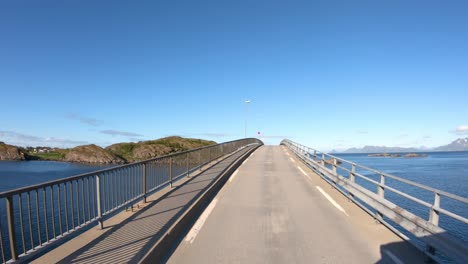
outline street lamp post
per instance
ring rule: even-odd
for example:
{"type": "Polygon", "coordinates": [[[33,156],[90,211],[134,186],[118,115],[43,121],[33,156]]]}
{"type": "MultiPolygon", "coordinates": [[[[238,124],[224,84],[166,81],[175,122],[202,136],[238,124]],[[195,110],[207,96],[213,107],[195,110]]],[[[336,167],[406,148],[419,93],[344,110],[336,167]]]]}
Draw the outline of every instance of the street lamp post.
{"type": "Polygon", "coordinates": [[[245,139],[247,136],[247,125],[248,109],[248,105],[249,105],[251,101],[249,100],[245,100],[246,107],[245,118],[245,139]]]}

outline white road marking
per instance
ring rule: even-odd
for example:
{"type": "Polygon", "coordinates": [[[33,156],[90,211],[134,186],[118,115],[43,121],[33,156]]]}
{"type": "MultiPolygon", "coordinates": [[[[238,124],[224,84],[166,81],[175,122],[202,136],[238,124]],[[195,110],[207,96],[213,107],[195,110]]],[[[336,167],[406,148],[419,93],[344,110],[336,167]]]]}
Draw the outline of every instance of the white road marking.
{"type": "Polygon", "coordinates": [[[250,159],[248,158],[245,160],[244,161],[242,164],[243,165],[250,159]]]}
{"type": "Polygon", "coordinates": [[[208,206],[204,211],[185,238],[185,241],[192,243],[194,243],[193,242],[200,231],[205,222],[213,210],[217,203],[218,199],[216,197],[208,206]]]}
{"type": "Polygon", "coordinates": [[[301,172],[303,175],[308,176],[306,172],[304,170],[303,171],[301,167],[297,166],[297,167],[301,172]]]}
{"type": "Polygon", "coordinates": [[[322,187],[317,186],[316,187],[325,197],[328,200],[339,210],[345,214],[347,216],[349,216],[343,208],[331,197],[321,188],[322,187]]]}
{"type": "Polygon", "coordinates": [[[287,152],[285,153],[289,156],[291,155],[287,152]]]}
{"type": "Polygon", "coordinates": [[[293,163],[294,162],[296,161],[294,159],[290,157],[290,159],[293,163]]]}
{"type": "Polygon", "coordinates": [[[389,256],[392,261],[396,264],[403,264],[405,263],[401,261],[401,260],[388,250],[383,250],[384,253],[388,255],[386,256],[389,256]]]}
{"type": "Polygon", "coordinates": [[[231,176],[229,179],[229,182],[232,182],[234,178],[238,172],[238,168],[231,176]]]}

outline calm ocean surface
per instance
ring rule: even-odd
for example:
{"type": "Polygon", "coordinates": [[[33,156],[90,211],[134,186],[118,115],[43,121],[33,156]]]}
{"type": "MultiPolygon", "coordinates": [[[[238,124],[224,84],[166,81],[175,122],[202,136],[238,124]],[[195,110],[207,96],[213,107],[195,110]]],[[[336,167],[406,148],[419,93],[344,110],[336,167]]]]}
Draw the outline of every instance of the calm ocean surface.
{"type": "MultiPolygon", "coordinates": [[[[464,197],[468,197],[468,152],[439,152],[433,153],[429,152],[426,158],[395,158],[369,157],[365,154],[334,154],[337,156],[347,160],[385,172],[390,174],[464,197]]],[[[0,161],[0,192],[49,181],[105,168],[111,166],[95,166],[73,163],[42,161],[0,161]]],[[[392,193],[387,190],[384,195],[389,200],[414,213],[428,220],[429,209],[392,193]]],[[[385,179],[388,185],[425,201],[433,204],[434,194],[390,179],[385,179]]],[[[440,220],[440,226],[454,234],[465,241],[468,241],[468,226],[441,215],[440,220]]],[[[441,207],[468,218],[468,205],[442,197],[441,207]]],[[[357,178],[358,183],[375,192],[376,187],[357,178]]],[[[376,180],[380,176],[358,170],[356,171],[376,180]]]]}
{"type": "Polygon", "coordinates": [[[49,181],[76,175],[101,169],[111,167],[110,165],[101,166],[73,163],[46,161],[0,161],[0,192],[49,181]]]}

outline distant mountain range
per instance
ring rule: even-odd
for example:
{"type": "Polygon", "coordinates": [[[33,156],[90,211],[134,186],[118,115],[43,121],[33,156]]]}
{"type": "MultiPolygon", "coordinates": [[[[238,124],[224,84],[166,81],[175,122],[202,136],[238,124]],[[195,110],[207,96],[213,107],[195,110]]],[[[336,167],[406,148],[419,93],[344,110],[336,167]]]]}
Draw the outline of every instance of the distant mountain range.
{"type": "Polygon", "coordinates": [[[419,148],[409,148],[397,147],[375,146],[365,146],[362,148],[351,148],[341,152],[342,153],[384,153],[407,152],[416,152],[439,151],[468,151],[468,138],[460,138],[447,145],[441,146],[434,148],[427,148],[423,147],[419,148]]]}
{"type": "Polygon", "coordinates": [[[468,138],[460,138],[456,140],[447,145],[438,147],[433,150],[436,151],[468,151],[468,138]]]}

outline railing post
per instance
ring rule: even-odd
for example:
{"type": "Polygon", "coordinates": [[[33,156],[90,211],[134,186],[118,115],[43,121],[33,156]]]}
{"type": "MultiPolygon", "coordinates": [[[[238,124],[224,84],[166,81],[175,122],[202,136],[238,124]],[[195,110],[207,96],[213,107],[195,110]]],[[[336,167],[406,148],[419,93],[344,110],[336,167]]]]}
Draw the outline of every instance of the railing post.
{"type": "Polygon", "coordinates": [[[317,155],[316,150],[314,150],[313,158],[315,161],[317,157],[316,153],[317,155]]]}
{"type": "MultiPolygon", "coordinates": [[[[439,220],[439,211],[437,210],[440,206],[440,194],[436,192],[434,194],[434,201],[433,205],[430,210],[429,222],[434,225],[437,226],[438,226],[439,220]]],[[[427,244],[426,248],[429,253],[434,255],[436,251],[436,247],[435,249],[432,245],[427,244]]]]}
{"type": "Polygon", "coordinates": [[[380,177],[380,185],[378,185],[377,191],[378,195],[380,198],[384,198],[384,190],[385,180],[385,176],[381,174],[380,177]]]}
{"type": "Polygon", "coordinates": [[[354,183],[355,181],[355,175],[356,167],[354,163],[353,162],[351,169],[350,176],[349,174],[350,180],[350,181],[354,183]]]}
{"type": "MultiPolygon", "coordinates": [[[[377,193],[379,197],[379,198],[384,199],[385,179],[385,177],[382,173],[380,176],[380,185],[378,185],[377,189],[377,193]]],[[[383,215],[380,211],[376,211],[376,217],[378,220],[382,220],[383,219],[383,215]]]]}
{"type": "MultiPolygon", "coordinates": [[[[334,176],[338,176],[337,173],[337,162],[336,158],[333,158],[332,163],[333,172],[334,176]]],[[[334,184],[336,189],[337,181],[335,177],[332,181],[334,184]]]]}
{"type": "MultiPolygon", "coordinates": [[[[354,163],[353,163],[351,167],[351,171],[349,175],[349,178],[352,183],[355,183],[355,173],[356,167],[354,163]]],[[[348,194],[350,198],[354,198],[354,194],[349,191],[348,190],[348,194]]]]}
{"type": "Polygon", "coordinates": [[[9,237],[10,243],[10,249],[12,257],[12,260],[17,260],[18,258],[18,254],[16,248],[16,235],[14,225],[14,214],[13,201],[13,197],[11,196],[7,196],[9,197],[6,197],[7,220],[9,237]]]}
{"type": "Polygon", "coordinates": [[[437,226],[438,226],[439,220],[439,212],[437,209],[439,208],[440,204],[440,194],[436,192],[434,198],[434,202],[432,208],[430,209],[430,213],[429,222],[434,225],[437,226]]]}
{"type": "Polygon", "coordinates": [[[322,153],[322,161],[321,159],[322,166],[325,166],[325,155],[326,154],[322,153]]]}
{"type": "Polygon", "coordinates": [[[199,163],[198,161],[199,165],[199,169],[201,172],[202,168],[201,155],[201,151],[203,150],[199,150],[198,153],[198,157],[199,163]]]}
{"type": "MultiPolygon", "coordinates": [[[[98,173],[98,175],[96,175],[96,199],[97,205],[98,221],[100,229],[103,229],[102,211],[102,204],[100,183],[101,181],[101,177],[98,173]]],[[[72,221],[74,221],[73,219],[72,221]]]]}
{"type": "Polygon", "coordinates": [[[189,164],[190,152],[188,152],[186,158],[186,164],[187,176],[189,179],[189,164]]]}
{"type": "Polygon", "coordinates": [[[172,157],[170,157],[169,160],[169,170],[170,184],[170,188],[174,187],[173,186],[173,184],[172,177],[173,179],[172,172],[172,157]]]}
{"type": "Polygon", "coordinates": [[[333,172],[336,176],[337,172],[337,162],[336,158],[333,158],[333,166],[332,164],[333,168],[333,172]]]}
{"type": "Polygon", "coordinates": [[[211,150],[211,146],[209,149],[209,163],[210,165],[212,160],[211,159],[211,155],[212,151],[211,150]]]}
{"type": "Polygon", "coordinates": [[[147,203],[147,176],[146,167],[146,163],[143,163],[143,193],[144,191],[143,202],[146,203],[147,203]]]}

